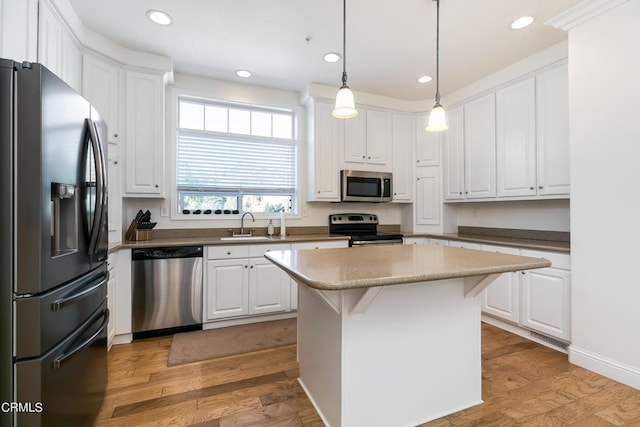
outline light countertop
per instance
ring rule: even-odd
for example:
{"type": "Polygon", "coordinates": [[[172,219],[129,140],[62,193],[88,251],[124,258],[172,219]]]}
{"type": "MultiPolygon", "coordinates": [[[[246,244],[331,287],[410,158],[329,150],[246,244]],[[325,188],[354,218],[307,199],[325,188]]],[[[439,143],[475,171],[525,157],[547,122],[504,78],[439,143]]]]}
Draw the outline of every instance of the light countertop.
{"type": "Polygon", "coordinates": [[[547,267],[552,264],[544,258],[536,258],[436,245],[375,245],[356,248],[322,249],[310,251],[270,251],[264,256],[296,279],[312,288],[323,290],[336,290],[353,289],[456,278],[477,276],[547,267]]]}

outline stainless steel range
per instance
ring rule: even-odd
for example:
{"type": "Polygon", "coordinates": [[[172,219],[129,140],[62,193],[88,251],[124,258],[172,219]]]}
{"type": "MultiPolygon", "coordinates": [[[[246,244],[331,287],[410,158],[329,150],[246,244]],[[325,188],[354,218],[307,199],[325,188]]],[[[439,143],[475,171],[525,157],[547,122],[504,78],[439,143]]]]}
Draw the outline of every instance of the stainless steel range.
{"type": "Polygon", "coordinates": [[[403,244],[403,235],[398,233],[378,233],[377,228],[379,223],[377,215],[373,214],[357,213],[345,213],[343,214],[337,214],[329,215],[329,230],[330,234],[346,235],[351,237],[349,242],[349,246],[361,246],[377,244],[403,244]]]}

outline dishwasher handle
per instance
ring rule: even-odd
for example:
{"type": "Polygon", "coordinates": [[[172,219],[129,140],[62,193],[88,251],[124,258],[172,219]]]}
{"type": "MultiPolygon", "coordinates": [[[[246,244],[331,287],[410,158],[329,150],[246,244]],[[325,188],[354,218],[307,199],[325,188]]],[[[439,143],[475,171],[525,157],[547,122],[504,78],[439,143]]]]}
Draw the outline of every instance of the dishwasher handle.
{"type": "Polygon", "coordinates": [[[203,257],[203,246],[176,246],[174,247],[164,247],[142,248],[137,248],[132,250],[132,261],[138,261],[162,259],[181,258],[186,258],[203,257]]]}

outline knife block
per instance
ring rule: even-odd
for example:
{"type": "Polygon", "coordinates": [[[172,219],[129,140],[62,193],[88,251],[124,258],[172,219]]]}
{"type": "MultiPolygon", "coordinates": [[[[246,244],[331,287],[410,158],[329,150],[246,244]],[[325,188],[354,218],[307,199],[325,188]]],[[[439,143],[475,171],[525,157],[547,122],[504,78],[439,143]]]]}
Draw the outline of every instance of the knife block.
{"type": "Polygon", "coordinates": [[[143,241],[151,239],[151,229],[137,229],[138,225],[138,221],[134,219],[131,223],[125,235],[125,240],[132,241],[143,241]]]}

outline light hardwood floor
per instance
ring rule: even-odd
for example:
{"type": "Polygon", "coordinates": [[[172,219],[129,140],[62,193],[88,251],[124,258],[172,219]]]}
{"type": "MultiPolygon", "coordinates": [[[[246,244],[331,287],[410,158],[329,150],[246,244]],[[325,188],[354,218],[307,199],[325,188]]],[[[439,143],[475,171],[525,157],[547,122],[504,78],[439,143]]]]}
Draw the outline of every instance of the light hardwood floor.
{"type": "MultiPolygon", "coordinates": [[[[297,383],[296,345],[292,345],[263,351],[171,367],[165,366],[172,337],[164,337],[137,341],[130,344],[114,346],[109,354],[109,378],[106,397],[95,427],[120,426],[161,426],[234,427],[305,426],[322,427],[323,423],[297,383]]],[[[483,404],[422,425],[429,427],[468,426],[640,426],[640,391],[623,385],[568,363],[566,355],[488,325],[482,324],[483,404]]]]}

